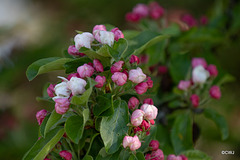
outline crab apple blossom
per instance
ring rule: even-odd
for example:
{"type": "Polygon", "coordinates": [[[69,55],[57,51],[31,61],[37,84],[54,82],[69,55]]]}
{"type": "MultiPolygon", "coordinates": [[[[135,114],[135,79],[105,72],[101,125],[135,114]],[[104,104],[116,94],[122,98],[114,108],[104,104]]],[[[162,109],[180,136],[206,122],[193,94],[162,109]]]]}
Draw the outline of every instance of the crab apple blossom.
{"type": "Polygon", "coordinates": [[[149,146],[153,152],[154,151],[157,150],[159,147],[159,142],[156,140],[152,140],[149,144],[149,146]]]}
{"type": "Polygon", "coordinates": [[[140,126],[143,120],[144,114],[145,114],[144,111],[143,111],[139,109],[135,110],[132,114],[131,119],[131,123],[132,125],[138,127],[136,126],[140,126]]]}
{"type": "Polygon", "coordinates": [[[120,31],[117,27],[113,29],[112,28],[111,32],[114,33],[114,40],[117,41],[121,38],[124,38],[124,36],[121,30],[120,31]]]}
{"type": "Polygon", "coordinates": [[[123,64],[124,66],[124,61],[119,61],[115,63],[111,66],[110,71],[111,69],[111,73],[120,72],[122,69],[123,64]]]}
{"type": "Polygon", "coordinates": [[[43,110],[38,111],[36,115],[36,119],[37,119],[39,125],[41,125],[43,121],[47,114],[47,112],[44,108],[43,110]]]}
{"type": "Polygon", "coordinates": [[[140,15],[137,14],[132,12],[128,12],[130,13],[127,13],[125,17],[126,21],[133,22],[139,22],[140,18],[141,19],[140,15]]]}
{"type": "Polygon", "coordinates": [[[128,102],[128,107],[129,109],[133,109],[137,108],[139,104],[139,100],[135,97],[131,97],[128,102]]]}
{"type": "Polygon", "coordinates": [[[129,136],[125,136],[123,140],[123,146],[124,148],[129,147],[131,151],[134,151],[140,148],[141,147],[141,143],[138,137],[138,136],[135,135],[134,137],[129,136]]]}
{"type": "Polygon", "coordinates": [[[164,155],[162,150],[160,149],[156,149],[158,150],[153,151],[151,154],[152,159],[150,160],[164,160],[164,155]]]}
{"type": "Polygon", "coordinates": [[[137,4],[133,9],[133,13],[134,13],[138,15],[142,18],[147,17],[149,12],[148,6],[144,4],[137,4]]]}
{"type": "Polygon", "coordinates": [[[218,73],[217,67],[215,65],[211,64],[209,65],[208,65],[207,69],[211,77],[217,77],[218,73]]]}
{"type": "Polygon", "coordinates": [[[73,77],[70,79],[71,80],[67,82],[67,87],[71,90],[72,94],[72,95],[83,94],[85,91],[85,87],[87,84],[87,82],[83,79],[75,77],[73,77]]]}
{"type": "Polygon", "coordinates": [[[129,80],[133,82],[134,83],[139,83],[143,82],[146,78],[146,76],[142,71],[142,69],[138,67],[137,69],[133,69],[129,71],[129,80]]]}
{"type": "Polygon", "coordinates": [[[103,72],[104,71],[102,63],[97,59],[94,59],[93,61],[93,65],[96,71],[99,72],[103,72]]]}
{"type": "Polygon", "coordinates": [[[176,156],[172,154],[170,154],[169,156],[168,154],[167,160],[182,160],[181,156],[176,156]]]}
{"type": "Polygon", "coordinates": [[[94,72],[94,68],[90,65],[86,64],[83,65],[78,67],[77,70],[78,73],[81,79],[82,78],[91,77],[94,72]]]}
{"type": "Polygon", "coordinates": [[[198,66],[204,66],[202,67],[207,68],[207,63],[205,59],[204,58],[200,58],[196,57],[197,58],[193,58],[191,62],[192,68],[194,68],[198,66]]]}
{"type": "Polygon", "coordinates": [[[188,90],[191,85],[191,81],[189,81],[181,80],[178,85],[178,89],[180,90],[184,90],[184,91],[188,90]]]}
{"type": "Polygon", "coordinates": [[[132,141],[132,137],[130,136],[125,136],[123,140],[123,147],[125,148],[129,146],[129,145],[132,141]]]}
{"type": "Polygon", "coordinates": [[[106,77],[104,76],[97,75],[95,79],[95,81],[98,83],[94,86],[97,88],[99,88],[103,87],[103,86],[106,81],[106,77]]]}
{"type": "Polygon", "coordinates": [[[158,113],[158,109],[153,105],[145,104],[143,104],[140,109],[146,114],[144,114],[144,118],[146,118],[148,120],[156,119],[158,113]]]}
{"type": "Polygon", "coordinates": [[[100,30],[103,31],[107,31],[105,25],[95,25],[93,29],[93,32],[92,32],[94,36],[96,35],[94,34],[98,33],[96,32],[100,30]]]}
{"type": "Polygon", "coordinates": [[[220,99],[221,97],[221,92],[219,87],[217,86],[212,86],[209,91],[210,96],[215,99],[220,99]]]}
{"type": "Polygon", "coordinates": [[[113,82],[117,84],[118,86],[122,86],[126,83],[127,79],[127,78],[126,74],[125,74],[121,72],[115,72],[112,76],[111,78],[113,82]]]}
{"type": "Polygon", "coordinates": [[[71,160],[72,159],[72,155],[69,151],[63,150],[64,151],[60,151],[59,155],[66,160],[71,160]]]}
{"type": "Polygon", "coordinates": [[[69,95],[70,97],[71,91],[67,86],[67,82],[63,81],[65,82],[62,82],[56,85],[54,88],[55,93],[57,97],[67,97],[68,99],[69,95]]]}
{"type": "Polygon", "coordinates": [[[76,49],[75,45],[70,45],[68,49],[68,53],[71,55],[76,56],[83,56],[86,54],[82,53],[81,53],[77,50],[79,49],[76,49]]]}
{"type": "Polygon", "coordinates": [[[145,100],[144,98],[143,104],[148,104],[153,105],[153,100],[150,98],[146,98],[145,100]]]}
{"type": "Polygon", "coordinates": [[[145,82],[141,82],[143,83],[140,83],[134,87],[135,90],[137,94],[141,94],[140,95],[145,93],[146,92],[148,88],[148,84],[145,82]]]}
{"type": "Polygon", "coordinates": [[[85,47],[90,49],[91,48],[91,44],[94,40],[94,36],[90,33],[89,32],[85,32],[81,34],[77,34],[74,38],[75,46],[78,51],[81,47],[85,47]]]}
{"type": "Polygon", "coordinates": [[[69,98],[60,98],[56,97],[54,98],[55,104],[55,109],[58,114],[62,114],[66,113],[69,108],[70,104],[69,100],[67,99],[69,98]]]}
{"type": "Polygon", "coordinates": [[[151,2],[149,5],[149,14],[152,19],[158,19],[163,16],[164,12],[163,6],[162,8],[157,2],[151,2]]]}
{"type": "Polygon", "coordinates": [[[139,64],[140,60],[139,59],[136,55],[131,55],[130,59],[129,63],[130,61],[130,64],[137,63],[135,64],[139,64]]]}
{"type": "Polygon", "coordinates": [[[181,19],[183,22],[187,24],[190,28],[196,26],[197,26],[197,22],[193,16],[189,14],[186,14],[182,16],[181,19]]]}
{"type": "Polygon", "coordinates": [[[205,70],[203,66],[199,65],[200,66],[195,67],[192,72],[192,79],[195,84],[202,84],[206,82],[206,81],[209,77],[209,72],[206,70],[205,70]]]}
{"type": "Polygon", "coordinates": [[[95,35],[95,39],[102,44],[106,44],[110,46],[110,47],[114,44],[114,40],[115,36],[114,33],[107,31],[97,30],[95,35]]]}
{"type": "Polygon", "coordinates": [[[150,124],[145,120],[143,120],[140,126],[142,129],[144,127],[145,130],[148,130],[150,128],[150,124]]]}
{"type": "Polygon", "coordinates": [[[192,104],[195,108],[199,106],[199,96],[195,94],[193,94],[192,96],[191,94],[190,100],[192,104]]]}
{"type": "Polygon", "coordinates": [[[153,87],[153,80],[152,82],[151,77],[148,77],[146,82],[148,85],[148,87],[149,89],[153,87]]]}
{"type": "Polygon", "coordinates": [[[47,92],[49,96],[50,97],[54,97],[54,89],[55,85],[52,84],[51,83],[47,89],[47,92]]]}

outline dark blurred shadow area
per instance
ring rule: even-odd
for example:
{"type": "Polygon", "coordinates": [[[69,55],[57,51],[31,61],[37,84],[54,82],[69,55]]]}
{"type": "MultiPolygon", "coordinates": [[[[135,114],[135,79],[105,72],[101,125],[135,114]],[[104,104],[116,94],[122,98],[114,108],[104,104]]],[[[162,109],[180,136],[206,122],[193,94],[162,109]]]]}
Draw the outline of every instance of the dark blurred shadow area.
{"type": "MultiPolygon", "coordinates": [[[[71,43],[72,37],[76,34],[75,30],[89,31],[90,33],[94,25],[108,23],[117,26],[122,30],[132,28],[132,26],[125,21],[125,14],[130,11],[138,3],[147,3],[150,1],[144,0],[123,0],[119,1],[107,0],[51,0],[0,0],[0,159],[12,160],[21,159],[25,152],[31,147],[38,137],[38,126],[35,117],[36,112],[43,108],[49,110],[53,109],[54,105],[36,100],[36,96],[41,96],[43,87],[46,82],[57,82],[56,76],[60,74],[64,75],[64,72],[53,72],[49,74],[41,75],[29,83],[24,72],[30,64],[39,59],[49,57],[61,57],[64,51],[71,43]]],[[[204,14],[211,16],[213,15],[222,20],[218,21],[223,32],[227,32],[226,44],[223,46],[217,46],[213,54],[217,57],[220,65],[228,72],[236,77],[236,81],[225,85],[222,90],[222,99],[209,105],[225,116],[228,122],[230,131],[230,135],[229,139],[222,142],[217,129],[210,121],[202,122],[200,126],[205,129],[201,131],[202,135],[198,141],[196,147],[218,160],[222,160],[221,150],[234,150],[240,154],[240,103],[239,99],[240,93],[240,87],[239,83],[240,77],[240,56],[239,52],[240,48],[240,7],[239,2],[231,0],[217,0],[213,1],[203,0],[171,0],[167,1],[161,0],[159,3],[164,7],[168,9],[183,9],[198,17],[204,14]],[[228,26],[233,26],[230,32],[225,31],[228,26]]],[[[233,159],[239,159],[236,155],[233,159]]]]}

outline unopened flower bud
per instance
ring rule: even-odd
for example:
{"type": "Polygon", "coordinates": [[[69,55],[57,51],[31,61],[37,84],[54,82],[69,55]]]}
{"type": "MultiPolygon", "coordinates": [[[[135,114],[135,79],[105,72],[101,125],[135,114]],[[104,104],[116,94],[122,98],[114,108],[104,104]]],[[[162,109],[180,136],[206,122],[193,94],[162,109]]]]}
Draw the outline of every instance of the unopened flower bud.
{"type": "Polygon", "coordinates": [[[150,98],[146,98],[143,102],[143,104],[148,104],[153,105],[153,100],[150,98]]]}
{"type": "Polygon", "coordinates": [[[128,71],[129,70],[125,69],[121,72],[124,73],[128,78],[128,71]]]}
{"type": "Polygon", "coordinates": [[[164,160],[164,155],[161,149],[157,149],[157,150],[152,152],[151,155],[152,159],[156,158],[154,159],[156,160],[164,160]]]}
{"type": "Polygon", "coordinates": [[[137,14],[133,12],[128,12],[130,13],[127,13],[125,17],[126,21],[133,22],[137,22],[135,23],[139,22],[140,18],[141,19],[140,15],[137,14]]]}
{"type": "Polygon", "coordinates": [[[134,83],[139,83],[143,82],[146,78],[146,76],[142,71],[142,69],[138,67],[137,69],[133,69],[129,71],[129,80],[133,82],[134,83]]]}
{"type": "Polygon", "coordinates": [[[85,91],[85,87],[87,83],[84,79],[79,78],[75,77],[73,77],[70,79],[71,80],[67,82],[67,87],[72,91],[72,95],[83,94],[85,91]]]}
{"type": "Polygon", "coordinates": [[[85,32],[81,34],[77,34],[74,38],[75,46],[78,51],[81,47],[85,47],[90,49],[91,48],[91,44],[94,40],[94,36],[90,33],[89,32],[85,32]]]}
{"type": "Polygon", "coordinates": [[[103,72],[104,71],[102,63],[97,59],[94,59],[93,62],[94,67],[97,72],[103,72]]]}
{"type": "Polygon", "coordinates": [[[118,86],[122,86],[126,83],[127,79],[127,78],[126,74],[125,74],[121,72],[115,72],[112,76],[111,78],[113,82],[117,84],[118,86]]]}
{"type": "Polygon", "coordinates": [[[132,114],[131,119],[131,123],[132,125],[138,127],[136,126],[140,126],[143,120],[144,113],[145,112],[139,109],[135,110],[132,114]]]}
{"type": "Polygon", "coordinates": [[[144,64],[148,63],[149,59],[149,56],[147,54],[143,54],[145,55],[140,56],[140,62],[144,64]]]}
{"type": "Polygon", "coordinates": [[[107,31],[98,30],[97,32],[96,30],[95,39],[102,44],[106,44],[110,46],[111,47],[114,43],[114,35],[115,37],[114,33],[107,31]]]}
{"type": "Polygon", "coordinates": [[[111,32],[114,33],[114,38],[117,42],[120,38],[124,38],[124,36],[121,30],[120,31],[117,27],[113,29],[112,28],[111,32]]]}
{"type": "Polygon", "coordinates": [[[169,71],[168,70],[167,66],[161,65],[163,66],[159,66],[158,69],[158,74],[161,75],[165,74],[169,71]]]}
{"type": "Polygon", "coordinates": [[[145,82],[141,82],[143,83],[140,83],[134,87],[135,90],[137,94],[141,94],[140,95],[145,93],[146,92],[148,88],[148,84],[145,82]]]}
{"type": "Polygon", "coordinates": [[[82,53],[81,53],[77,50],[79,49],[76,49],[75,45],[71,45],[70,47],[69,45],[68,52],[69,54],[75,56],[83,56],[86,54],[82,53]]]}
{"type": "Polygon", "coordinates": [[[131,55],[130,59],[129,63],[130,61],[130,64],[137,63],[135,64],[139,64],[140,60],[139,59],[136,55],[131,55]]]}
{"type": "Polygon", "coordinates": [[[69,108],[70,104],[69,100],[67,99],[69,98],[62,98],[56,97],[54,98],[55,104],[55,109],[58,114],[62,114],[66,113],[69,108]]]}
{"type": "Polygon", "coordinates": [[[163,16],[164,12],[164,9],[156,2],[151,2],[149,5],[149,14],[152,19],[158,19],[163,16]]]}
{"type": "Polygon", "coordinates": [[[133,137],[129,136],[125,136],[123,140],[123,146],[124,148],[129,147],[130,149],[130,150],[134,151],[141,147],[141,143],[138,137],[136,135],[133,137]]]}
{"type": "Polygon", "coordinates": [[[156,119],[158,112],[158,110],[154,105],[144,104],[141,106],[141,110],[145,113],[144,116],[145,118],[149,120],[156,119]]]}
{"type": "Polygon", "coordinates": [[[87,64],[85,64],[83,65],[78,67],[77,69],[78,75],[79,73],[80,78],[91,77],[94,72],[94,68],[91,66],[87,64]]]}
{"type": "Polygon", "coordinates": [[[183,159],[179,156],[176,156],[172,154],[170,154],[169,156],[168,154],[167,160],[181,160],[183,159]]]}
{"type": "Polygon", "coordinates": [[[101,30],[102,31],[107,31],[105,25],[95,25],[93,29],[93,33],[94,37],[95,35],[97,32],[97,31],[101,30]]]}
{"type": "Polygon", "coordinates": [[[145,129],[145,131],[149,129],[150,127],[150,125],[147,121],[143,120],[140,127],[145,129]]]}
{"type": "Polygon", "coordinates": [[[204,16],[201,16],[200,20],[200,24],[204,26],[205,25],[208,23],[208,17],[204,16]]]}
{"type": "Polygon", "coordinates": [[[152,120],[150,120],[150,122],[153,126],[155,123],[155,122],[152,118],[152,120]]]}
{"type": "Polygon", "coordinates": [[[63,150],[64,151],[60,151],[59,155],[66,160],[71,160],[72,159],[72,155],[69,151],[63,150]]]}
{"type": "Polygon", "coordinates": [[[178,89],[180,90],[184,90],[184,91],[188,90],[191,85],[191,81],[189,81],[181,80],[178,85],[178,89]]]}
{"type": "Polygon", "coordinates": [[[106,81],[106,77],[104,76],[97,75],[95,79],[95,81],[98,83],[94,86],[97,88],[99,88],[103,87],[103,86],[106,81]]]}
{"type": "Polygon", "coordinates": [[[38,111],[36,115],[36,119],[37,119],[39,125],[41,125],[43,121],[47,114],[47,112],[44,108],[43,110],[38,111]]]}
{"type": "Polygon", "coordinates": [[[146,82],[148,85],[148,87],[149,89],[153,87],[153,80],[152,82],[151,77],[148,77],[146,82]]]}
{"type": "Polygon", "coordinates": [[[196,108],[199,106],[199,96],[195,94],[191,95],[190,99],[193,106],[196,108]]]}
{"type": "Polygon", "coordinates": [[[119,61],[115,63],[111,66],[111,73],[120,72],[122,69],[122,67],[124,63],[124,61],[119,61]]]}
{"type": "Polygon", "coordinates": [[[212,98],[216,99],[220,99],[221,97],[221,92],[219,87],[217,86],[212,86],[210,89],[209,93],[212,98]]]}
{"type": "Polygon", "coordinates": [[[67,79],[69,80],[73,77],[75,77],[80,78],[78,73],[72,73],[68,75],[67,79]]]}
{"type": "Polygon", "coordinates": [[[149,143],[149,147],[150,147],[152,151],[156,151],[159,147],[159,142],[157,140],[153,140],[149,143]]]}
{"type": "Polygon", "coordinates": [[[134,13],[140,16],[140,18],[143,18],[148,16],[149,11],[147,10],[149,10],[147,5],[143,4],[137,4],[133,9],[133,13],[134,13]]]}
{"type": "Polygon", "coordinates": [[[151,155],[150,154],[146,154],[145,157],[146,160],[151,160],[151,155]]]}
{"type": "Polygon", "coordinates": [[[137,132],[142,132],[142,128],[138,127],[135,127],[134,130],[134,134],[139,133],[137,132]]]}
{"type": "Polygon", "coordinates": [[[123,140],[123,147],[125,148],[129,146],[132,142],[132,137],[130,136],[125,136],[123,140]]]}
{"type": "Polygon", "coordinates": [[[54,89],[55,85],[52,84],[51,83],[47,89],[47,92],[49,96],[50,97],[54,97],[54,89]]]}
{"type": "Polygon", "coordinates": [[[215,65],[211,64],[209,65],[208,65],[207,69],[211,77],[217,77],[218,73],[217,67],[215,65]]]}
{"type": "Polygon", "coordinates": [[[192,68],[194,68],[200,65],[201,66],[205,68],[207,68],[207,63],[205,59],[203,58],[193,58],[191,64],[192,64],[192,68]]]}
{"type": "Polygon", "coordinates": [[[133,109],[137,108],[139,104],[139,100],[135,97],[131,97],[128,102],[128,107],[129,109],[133,109]]]}
{"type": "Polygon", "coordinates": [[[180,155],[180,156],[182,159],[183,160],[188,160],[188,158],[184,155],[180,155]]]}
{"type": "Polygon", "coordinates": [[[197,26],[197,22],[195,18],[191,15],[190,14],[186,14],[182,16],[181,19],[183,22],[187,24],[190,28],[196,26],[197,26]]]}
{"type": "Polygon", "coordinates": [[[67,86],[67,82],[63,81],[65,82],[62,82],[58,84],[54,87],[55,93],[57,97],[67,97],[68,98],[70,96],[71,92],[69,88],[67,86]]]}
{"type": "Polygon", "coordinates": [[[195,67],[192,72],[192,78],[193,82],[197,84],[201,84],[205,83],[209,76],[209,72],[206,70],[205,70],[203,66],[199,65],[200,66],[195,67]]]}

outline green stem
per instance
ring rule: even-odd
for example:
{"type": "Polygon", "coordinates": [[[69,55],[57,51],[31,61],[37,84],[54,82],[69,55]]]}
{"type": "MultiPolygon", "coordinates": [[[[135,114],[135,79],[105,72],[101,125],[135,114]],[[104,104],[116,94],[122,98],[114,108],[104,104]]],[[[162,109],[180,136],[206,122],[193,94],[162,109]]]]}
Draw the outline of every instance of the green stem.
{"type": "Polygon", "coordinates": [[[75,152],[69,139],[66,139],[66,140],[68,143],[72,151],[73,160],[78,160],[77,156],[75,152]]]}

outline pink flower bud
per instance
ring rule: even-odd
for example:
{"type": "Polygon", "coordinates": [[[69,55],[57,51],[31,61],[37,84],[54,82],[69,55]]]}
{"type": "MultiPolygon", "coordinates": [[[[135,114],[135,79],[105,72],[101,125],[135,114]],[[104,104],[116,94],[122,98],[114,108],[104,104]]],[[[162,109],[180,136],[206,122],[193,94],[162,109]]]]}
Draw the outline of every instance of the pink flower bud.
{"type": "Polygon", "coordinates": [[[148,104],[153,105],[153,100],[150,98],[146,98],[143,102],[143,104],[148,104]]]}
{"type": "Polygon", "coordinates": [[[150,154],[146,154],[145,157],[146,160],[151,160],[151,155],[150,154]]]}
{"type": "Polygon", "coordinates": [[[208,18],[205,16],[201,16],[200,20],[200,24],[204,26],[205,25],[208,23],[208,18]]]}
{"type": "Polygon", "coordinates": [[[168,154],[167,160],[181,160],[183,159],[179,156],[176,156],[172,154],[170,154],[169,156],[168,154]]]}
{"type": "Polygon", "coordinates": [[[132,139],[132,143],[130,145],[130,150],[133,151],[137,150],[138,149],[141,147],[141,143],[138,137],[138,136],[135,135],[132,139]]]}
{"type": "Polygon", "coordinates": [[[163,66],[159,66],[158,69],[158,74],[161,75],[166,74],[168,72],[168,68],[167,67],[162,65],[163,66]]]}
{"type": "Polygon", "coordinates": [[[67,82],[67,87],[71,90],[72,94],[72,95],[83,94],[85,91],[85,87],[87,83],[84,79],[79,78],[75,77],[73,77],[70,79],[71,80],[67,82]]]}
{"type": "Polygon", "coordinates": [[[123,147],[125,148],[129,146],[132,142],[132,137],[130,136],[125,136],[123,140],[123,147]]]}
{"type": "Polygon", "coordinates": [[[128,107],[129,109],[133,109],[137,108],[139,104],[139,100],[135,97],[131,97],[128,102],[128,107]]]}
{"type": "Polygon", "coordinates": [[[43,160],[50,160],[52,159],[46,158],[43,160]]]}
{"type": "Polygon", "coordinates": [[[200,66],[204,66],[202,67],[207,68],[207,63],[205,59],[203,58],[193,58],[191,64],[192,62],[192,68],[194,68],[200,65],[200,66]]]}
{"type": "Polygon", "coordinates": [[[143,83],[140,83],[134,87],[135,90],[137,94],[141,94],[140,95],[146,92],[148,88],[148,84],[145,82],[141,82],[143,83]]]}
{"type": "Polygon", "coordinates": [[[190,99],[193,106],[196,108],[199,106],[199,96],[195,94],[191,95],[190,99]]]}
{"type": "Polygon", "coordinates": [[[71,160],[72,159],[72,155],[69,151],[63,150],[64,151],[60,151],[59,155],[66,160],[71,160]]]}
{"type": "Polygon", "coordinates": [[[190,28],[196,26],[197,26],[197,22],[193,16],[189,14],[186,14],[182,16],[181,19],[183,22],[187,24],[190,28]]]}
{"type": "Polygon", "coordinates": [[[124,61],[119,61],[115,63],[111,66],[111,73],[120,72],[122,69],[122,67],[124,63],[124,61]]]}
{"type": "Polygon", "coordinates": [[[156,2],[151,2],[149,5],[149,14],[152,19],[158,19],[163,16],[164,12],[164,9],[156,2]]]}
{"type": "Polygon", "coordinates": [[[129,70],[125,69],[121,72],[124,73],[128,78],[128,71],[129,70]]]}
{"type": "Polygon", "coordinates": [[[155,122],[152,118],[152,120],[150,120],[150,122],[153,126],[155,123],[155,122]]]}
{"type": "Polygon", "coordinates": [[[151,155],[152,159],[151,160],[164,160],[164,155],[161,149],[157,149],[157,150],[152,152],[151,155]],[[154,159],[154,158],[155,158],[156,159],[154,159]]]}
{"type": "Polygon", "coordinates": [[[115,72],[112,76],[111,78],[113,82],[117,84],[118,86],[122,86],[126,83],[127,79],[127,78],[126,74],[125,74],[121,72],[115,72]]]}
{"type": "Polygon", "coordinates": [[[71,45],[70,47],[69,45],[68,52],[69,54],[75,56],[84,56],[85,54],[84,53],[80,53],[75,47],[75,45],[71,45]]]}
{"type": "Polygon", "coordinates": [[[209,93],[212,98],[216,99],[220,99],[221,97],[221,92],[219,87],[217,86],[212,86],[210,89],[209,93]]]}
{"type": "Polygon", "coordinates": [[[120,31],[117,27],[113,29],[112,28],[111,32],[114,33],[114,38],[117,42],[120,38],[124,38],[124,36],[121,30],[120,31]]]}
{"type": "Polygon", "coordinates": [[[50,97],[54,97],[54,89],[55,85],[52,84],[51,83],[47,89],[47,92],[49,96],[50,97]]]}
{"type": "Polygon", "coordinates": [[[80,78],[91,77],[94,72],[94,68],[91,66],[87,64],[85,64],[83,65],[78,67],[77,69],[78,75],[79,73],[80,78]]]}
{"type": "Polygon", "coordinates": [[[114,37],[115,37],[114,33],[107,31],[97,30],[95,35],[95,39],[102,44],[106,44],[110,46],[111,47],[114,43],[114,37]]]}
{"type": "Polygon", "coordinates": [[[73,77],[75,77],[80,78],[78,73],[72,73],[68,75],[67,79],[69,80],[73,77]]]}
{"type": "Polygon", "coordinates": [[[140,60],[139,59],[136,55],[131,55],[130,59],[129,63],[130,61],[130,64],[137,63],[135,64],[139,64],[140,60]]]}
{"type": "Polygon", "coordinates": [[[70,104],[69,100],[67,99],[69,98],[56,98],[58,97],[54,98],[55,104],[55,109],[58,114],[62,114],[66,113],[69,108],[70,104]]]}
{"type": "Polygon", "coordinates": [[[140,126],[143,120],[144,113],[145,112],[139,109],[135,110],[132,114],[131,119],[131,123],[132,125],[138,127],[136,126],[140,126]]]}
{"type": "Polygon", "coordinates": [[[100,88],[103,87],[103,86],[106,81],[106,77],[104,76],[97,75],[95,79],[95,80],[98,84],[95,85],[96,88],[100,88]]]}
{"type": "Polygon", "coordinates": [[[148,16],[148,11],[149,13],[148,8],[148,6],[144,4],[137,4],[133,9],[133,13],[134,13],[140,16],[140,18],[143,18],[148,16]]]}
{"type": "Polygon", "coordinates": [[[184,91],[188,90],[188,89],[191,85],[191,81],[187,81],[181,80],[178,85],[178,89],[181,90],[186,90],[184,91]]]}
{"type": "Polygon", "coordinates": [[[94,67],[93,63],[89,62],[87,64],[93,67],[94,67]]]}
{"type": "Polygon", "coordinates": [[[209,65],[208,65],[207,69],[211,77],[216,77],[218,75],[218,71],[216,66],[212,64],[211,64],[209,65]]]}
{"type": "Polygon", "coordinates": [[[209,72],[203,68],[204,67],[200,65],[196,67],[195,67],[192,72],[192,79],[194,83],[199,84],[204,84],[207,80],[209,77],[209,72]]]}
{"type": "Polygon", "coordinates": [[[125,21],[134,22],[139,22],[140,18],[141,19],[140,15],[137,14],[132,12],[128,12],[130,13],[127,13],[125,19],[127,20],[125,21]]]}
{"type": "Polygon", "coordinates": [[[93,33],[94,37],[96,33],[98,30],[104,31],[107,31],[105,25],[95,25],[93,29],[93,33]]]}
{"type": "Polygon", "coordinates": [[[180,155],[180,156],[182,159],[183,160],[188,160],[188,158],[184,155],[180,155]]]}
{"type": "Polygon", "coordinates": [[[140,57],[140,62],[144,64],[148,63],[149,60],[149,56],[145,54],[140,57]]]}
{"type": "Polygon", "coordinates": [[[146,118],[148,120],[156,119],[158,112],[158,110],[154,105],[144,104],[141,106],[141,109],[144,113],[145,111],[144,118],[146,118]]]}
{"type": "Polygon", "coordinates": [[[129,80],[133,82],[134,83],[139,83],[143,82],[146,78],[146,76],[142,71],[142,69],[138,67],[137,69],[133,69],[129,71],[129,80]]]}
{"type": "Polygon", "coordinates": [[[103,66],[99,60],[98,59],[94,59],[93,62],[94,67],[97,72],[103,72],[104,71],[103,66]]]}
{"type": "Polygon", "coordinates": [[[143,128],[144,126],[145,131],[149,129],[150,127],[150,125],[147,121],[143,120],[140,127],[143,128]]]}
{"type": "Polygon", "coordinates": [[[142,128],[138,127],[135,127],[134,130],[134,134],[139,133],[137,132],[142,132],[142,128]]]}
{"type": "Polygon", "coordinates": [[[153,140],[149,143],[149,147],[150,147],[152,151],[156,151],[159,147],[159,142],[157,140],[153,140]]]}
{"type": "Polygon", "coordinates": [[[39,125],[41,125],[43,121],[47,114],[47,112],[44,108],[43,110],[38,111],[36,115],[36,119],[37,119],[39,125]]]}
{"type": "Polygon", "coordinates": [[[81,34],[77,34],[74,38],[75,46],[78,51],[81,47],[85,47],[90,49],[91,48],[91,44],[94,40],[94,36],[90,33],[89,32],[85,32],[81,34]]]}
{"type": "Polygon", "coordinates": [[[148,87],[149,89],[153,87],[153,80],[152,82],[151,77],[148,77],[146,82],[148,85],[148,87]]]}

